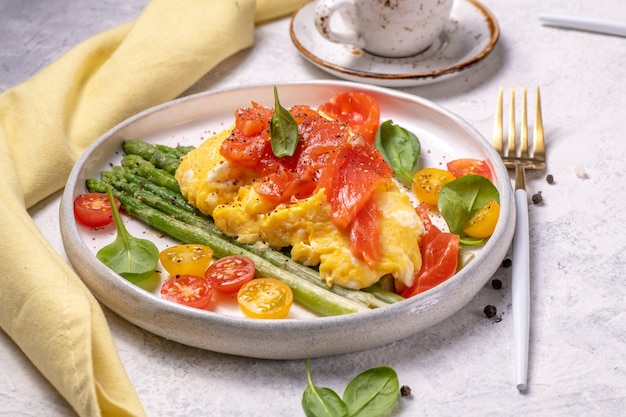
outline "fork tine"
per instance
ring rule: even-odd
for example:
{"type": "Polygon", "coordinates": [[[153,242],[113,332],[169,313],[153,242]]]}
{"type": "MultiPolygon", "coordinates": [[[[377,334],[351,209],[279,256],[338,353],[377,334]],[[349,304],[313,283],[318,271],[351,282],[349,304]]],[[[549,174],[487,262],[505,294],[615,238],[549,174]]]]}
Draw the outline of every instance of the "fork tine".
{"type": "Polygon", "coordinates": [[[503,150],[503,89],[501,86],[499,90],[496,113],[494,124],[494,129],[492,139],[492,145],[497,152],[502,156],[504,155],[503,150]]]}
{"type": "Polygon", "coordinates": [[[509,122],[508,145],[508,152],[507,156],[510,158],[514,158],[517,155],[516,150],[516,138],[515,115],[515,90],[511,89],[510,113],[509,122]]]}
{"type": "Polygon", "coordinates": [[[523,87],[522,102],[522,119],[520,123],[521,132],[520,137],[520,147],[521,151],[520,155],[522,159],[528,158],[528,129],[527,106],[527,89],[523,87]]]}
{"type": "Polygon", "coordinates": [[[536,106],[535,121],[533,141],[533,158],[544,163],[545,159],[545,143],[542,118],[542,113],[540,95],[540,90],[537,86],[536,93],[536,106]]]}

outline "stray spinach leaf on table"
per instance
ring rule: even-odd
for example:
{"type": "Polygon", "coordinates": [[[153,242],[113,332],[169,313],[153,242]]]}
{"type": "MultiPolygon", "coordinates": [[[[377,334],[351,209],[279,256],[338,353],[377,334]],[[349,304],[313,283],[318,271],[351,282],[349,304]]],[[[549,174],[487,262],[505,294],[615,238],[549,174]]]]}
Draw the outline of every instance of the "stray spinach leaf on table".
{"type": "Polygon", "coordinates": [[[96,257],[112,270],[131,282],[137,283],[151,277],[155,273],[159,258],[159,251],[155,244],[148,240],[133,237],[126,229],[115,204],[111,188],[109,185],[107,192],[112,206],[114,223],[116,224],[117,234],[116,239],[110,244],[102,248],[97,252],[96,257]]]}
{"type": "Polygon", "coordinates": [[[303,394],[302,401],[302,406],[307,417],[375,417],[384,415],[396,402],[399,394],[399,381],[396,373],[392,368],[385,366],[371,368],[358,375],[349,383],[344,392],[343,399],[331,389],[314,385],[310,373],[310,360],[306,359],[306,368],[308,385],[303,394]]]}

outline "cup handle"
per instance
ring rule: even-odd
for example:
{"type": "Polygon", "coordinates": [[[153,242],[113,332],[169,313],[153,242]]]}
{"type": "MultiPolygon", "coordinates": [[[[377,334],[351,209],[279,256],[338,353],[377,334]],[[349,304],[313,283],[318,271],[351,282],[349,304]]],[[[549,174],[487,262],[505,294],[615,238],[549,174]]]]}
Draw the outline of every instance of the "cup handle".
{"type": "Polygon", "coordinates": [[[353,23],[346,21],[346,19],[351,19],[354,21],[357,13],[356,6],[353,0],[318,0],[315,8],[314,19],[316,28],[321,35],[330,41],[335,43],[350,44],[361,48],[365,46],[364,42],[355,29],[353,23]],[[342,21],[344,30],[338,31],[331,25],[331,21],[337,20],[335,17],[342,21]]]}

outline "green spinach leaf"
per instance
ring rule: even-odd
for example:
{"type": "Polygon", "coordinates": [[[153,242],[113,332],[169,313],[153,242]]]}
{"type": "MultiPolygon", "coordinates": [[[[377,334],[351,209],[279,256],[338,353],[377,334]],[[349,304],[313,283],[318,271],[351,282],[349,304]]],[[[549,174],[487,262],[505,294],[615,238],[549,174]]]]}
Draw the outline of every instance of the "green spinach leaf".
{"type": "Polygon", "coordinates": [[[396,373],[391,367],[383,366],[369,369],[358,375],[349,383],[344,392],[343,399],[338,396],[336,392],[328,388],[318,387],[313,384],[310,372],[310,359],[306,359],[306,368],[308,383],[302,398],[302,406],[307,417],[379,417],[385,414],[396,402],[399,392],[399,381],[396,373]]]}
{"type": "Polygon", "coordinates": [[[287,109],[283,108],[280,103],[276,86],[274,86],[274,112],[270,122],[270,136],[272,151],[277,157],[292,156],[294,153],[298,143],[298,129],[296,120],[287,109]]]}
{"type": "Polygon", "coordinates": [[[319,387],[313,384],[312,378],[310,372],[310,359],[306,359],[306,368],[308,385],[303,394],[302,401],[302,406],[307,417],[346,417],[348,413],[346,405],[336,392],[328,388],[323,387],[319,387]]]}
{"type": "Polygon", "coordinates": [[[413,133],[398,125],[394,124],[392,120],[387,120],[380,125],[377,131],[375,139],[375,146],[382,154],[397,176],[410,182],[414,182],[413,175],[417,169],[420,156],[421,146],[419,139],[413,133]]]}
{"type": "Polygon", "coordinates": [[[136,238],[130,235],[123,223],[114,201],[111,188],[109,185],[107,192],[113,211],[113,217],[117,231],[116,239],[110,244],[102,248],[97,252],[96,257],[112,270],[133,283],[137,283],[151,277],[155,273],[159,258],[159,251],[155,244],[148,240],[136,238]]]}
{"type": "Polygon", "coordinates": [[[397,400],[399,393],[399,382],[396,372],[392,368],[385,366],[372,368],[358,375],[349,383],[344,392],[343,399],[348,407],[348,415],[351,417],[375,417],[383,415],[397,400]]]}
{"type": "Polygon", "coordinates": [[[489,200],[493,199],[499,203],[499,192],[492,182],[480,175],[468,175],[456,179],[446,184],[442,187],[438,200],[438,207],[451,233],[459,234],[462,243],[468,245],[478,245],[483,243],[483,239],[474,239],[465,237],[462,230],[465,224],[476,211],[484,206],[489,200]]]}

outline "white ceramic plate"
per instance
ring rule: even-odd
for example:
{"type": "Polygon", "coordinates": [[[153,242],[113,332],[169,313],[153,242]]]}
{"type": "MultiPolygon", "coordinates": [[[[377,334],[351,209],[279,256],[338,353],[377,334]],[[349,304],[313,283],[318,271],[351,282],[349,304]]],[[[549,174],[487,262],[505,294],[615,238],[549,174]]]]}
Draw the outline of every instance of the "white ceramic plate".
{"type": "MultiPolygon", "coordinates": [[[[250,320],[234,310],[211,311],[194,309],[163,300],[158,295],[158,282],[145,289],[130,283],[101,264],[94,255],[98,249],[112,241],[115,234],[114,225],[98,231],[76,225],[73,213],[73,199],[86,191],[85,179],[98,177],[101,171],[110,169],[110,163],[118,164],[122,155],[121,144],[126,139],[142,139],[153,143],[195,145],[232,124],[235,109],[248,106],[252,100],[273,108],[273,85],[264,85],[213,93],[204,93],[176,100],[148,110],[122,123],[97,140],[81,157],[72,171],[62,198],[60,217],[62,237],[67,254],[73,266],[96,297],[110,309],[136,325],[156,334],[181,343],[218,352],[254,357],[276,359],[293,359],[344,353],[379,346],[408,336],[433,325],[455,313],[471,300],[498,268],[511,242],[514,226],[514,207],[508,173],[495,152],[479,133],[459,117],[419,97],[378,87],[335,81],[312,81],[277,85],[283,107],[299,104],[319,105],[339,92],[349,90],[365,91],[377,99],[382,109],[381,120],[390,119],[414,132],[422,140],[423,166],[434,166],[459,157],[476,157],[490,162],[501,197],[501,213],[495,233],[469,264],[451,279],[429,291],[391,306],[356,314],[332,317],[315,317],[297,306],[286,320],[250,320]]],[[[138,222],[124,216],[129,230],[133,235],[151,239],[161,248],[174,242],[148,229],[138,222]]]]}
{"type": "Polygon", "coordinates": [[[326,72],[343,79],[388,87],[410,87],[445,80],[458,75],[486,57],[495,46],[499,37],[499,28],[495,16],[484,6],[476,0],[455,0],[450,21],[437,41],[427,51],[408,58],[385,58],[372,55],[357,47],[330,42],[316,31],[314,20],[314,2],[306,4],[292,16],[290,29],[291,39],[303,57],[326,72]]]}

